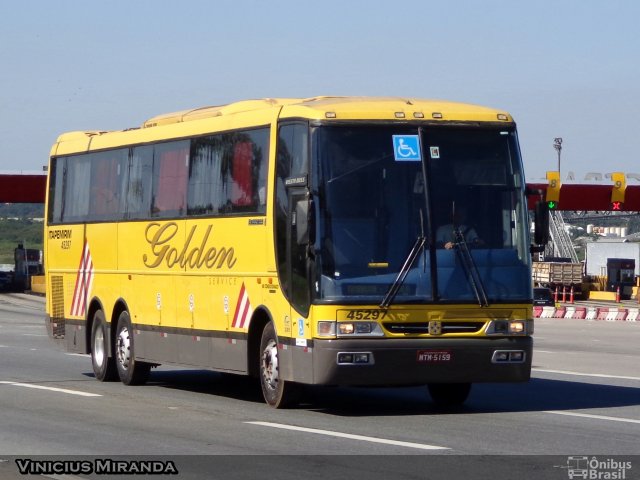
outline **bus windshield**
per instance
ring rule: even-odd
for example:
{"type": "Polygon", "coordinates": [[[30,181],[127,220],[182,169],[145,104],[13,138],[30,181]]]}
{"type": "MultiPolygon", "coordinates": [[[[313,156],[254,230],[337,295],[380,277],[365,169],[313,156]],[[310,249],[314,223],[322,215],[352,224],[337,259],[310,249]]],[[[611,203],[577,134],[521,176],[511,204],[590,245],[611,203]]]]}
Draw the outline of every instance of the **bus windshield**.
{"type": "Polygon", "coordinates": [[[315,127],[312,134],[312,152],[317,179],[314,183],[318,201],[315,297],[320,302],[379,303],[395,283],[394,303],[432,303],[436,302],[501,303],[526,300],[531,296],[530,261],[527,216],[522,169],[515,129],[503,126],[489,127],[444,125],[419,127],[411,126],[340,125],[315,127]],[[424,246],[416,247],[422,237],[424,246]]]}

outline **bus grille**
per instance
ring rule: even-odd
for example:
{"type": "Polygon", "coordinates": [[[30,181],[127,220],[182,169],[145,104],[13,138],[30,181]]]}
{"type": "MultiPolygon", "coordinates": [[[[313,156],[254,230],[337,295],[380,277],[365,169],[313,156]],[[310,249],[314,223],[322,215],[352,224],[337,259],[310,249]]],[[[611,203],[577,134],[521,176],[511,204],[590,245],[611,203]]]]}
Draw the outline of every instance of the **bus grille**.
{"type": "MultiPolygon", "coordinates": [[[[429,333],[429,324],[427,321],[422,323],[383,323],[384,328],[391,333],[412,334],[425,334],[429,333]]],[[[484,322],[441,322],[442,334],[461,333],[475,333],[481,330],[484,326],[484,322]]]]}
{"type": "Polygon", "coordinates": [[[64,297],[63,276],[51,276],[51,285],[52,307],[50,323],[52,323],[52,332],[54,338],[63,338],[65,333],[64,306],[64,297]]]}

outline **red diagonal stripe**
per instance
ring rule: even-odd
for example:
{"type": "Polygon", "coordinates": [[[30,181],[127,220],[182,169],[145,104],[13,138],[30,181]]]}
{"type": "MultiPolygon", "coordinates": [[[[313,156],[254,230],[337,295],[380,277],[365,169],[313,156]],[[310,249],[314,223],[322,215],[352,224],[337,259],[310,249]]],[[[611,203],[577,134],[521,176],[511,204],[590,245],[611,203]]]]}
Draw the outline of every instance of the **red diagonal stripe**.
{"type": "Polygon", "coordinates": [[[80,286],[82,278],[82,272],[83,266],[85,262],[85,253],[87,244],[85,241],[83,248],[77,275],[74,289],[73,300],[71,308],[71,314],[76,316],[76,312],[78,297],[78,290],[80,286]]]}
{"type": "Polygon", "coordinates": [[[233,327],[237,327],[240,310],[241,305],[246,292],[245,291],[245,285],[243,282],[242,284],[238,298],[237,303],[234,314],[234,318],[232,324],[233,327]]]}

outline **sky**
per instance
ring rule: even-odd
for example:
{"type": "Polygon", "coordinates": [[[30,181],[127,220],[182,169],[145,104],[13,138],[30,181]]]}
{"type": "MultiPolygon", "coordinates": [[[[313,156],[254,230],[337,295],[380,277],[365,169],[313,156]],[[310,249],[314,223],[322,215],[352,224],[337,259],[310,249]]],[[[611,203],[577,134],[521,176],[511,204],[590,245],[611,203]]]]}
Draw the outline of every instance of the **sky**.
{"type": "Polygon", "coordinates": [[[74,1],[68,0],[0,0],[0,171],[42,171],[57,135],[72,130],[117,130],[138,126],[155,115],[208,105],[218,105],[246,99],[274,97],[310,97],[322,95],[363,95],[442,99],[489,106],[511,112],[517,123],[527,182],[543,179],[547,170],[557,170],[557,153],[553,146],[554,137],[562,137],[561,170],[563,180],[571,170],[578,181],[591,172],[640,173],[640,3],[636,0],[538,0],[534,1],[492,0],[404,0],[390,1],[366,0],[183,0],[179,1],[147,0],[74,1]]]}

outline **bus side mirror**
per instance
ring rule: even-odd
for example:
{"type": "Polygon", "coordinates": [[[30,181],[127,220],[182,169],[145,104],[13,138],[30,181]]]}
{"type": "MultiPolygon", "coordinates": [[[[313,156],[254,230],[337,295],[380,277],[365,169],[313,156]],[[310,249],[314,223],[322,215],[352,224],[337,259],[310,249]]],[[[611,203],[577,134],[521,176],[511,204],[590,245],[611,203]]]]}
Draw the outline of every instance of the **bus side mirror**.
{"type": "Polygon", "coordinates": [[[313,204],[311,200],[305,200],[301,200],[296,203],[295,213],[296,217],[296,239],[298,245],[307,245],[313,241],[312,235],[314,238],[315,228],[313,214],[313,204]]]}
{"type": "Polygon", "coordinates": [[[549,241],[549,209],[547,203],[543,201],[539,201],[535,203],[534,218],[534,243],[539,246],[545,246],[549,241]]]}

